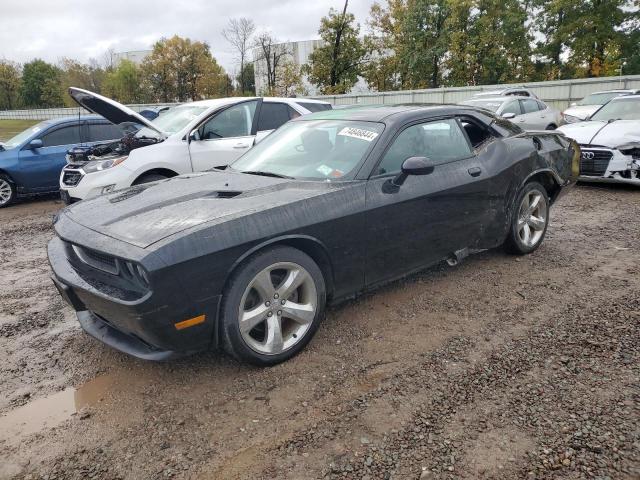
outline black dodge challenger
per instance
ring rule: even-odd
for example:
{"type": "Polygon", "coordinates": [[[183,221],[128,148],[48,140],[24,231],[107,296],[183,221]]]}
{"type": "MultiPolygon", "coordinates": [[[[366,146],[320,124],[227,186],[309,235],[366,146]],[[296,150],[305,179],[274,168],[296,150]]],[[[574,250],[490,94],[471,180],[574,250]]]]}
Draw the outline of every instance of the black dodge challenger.
{"type": "Polygon", "coordinates": [[[241,360],[260,365],[276,364],[297,354],[316,332],[327,305],[443,260],[453,264],[472,251],[503,245],[513,253],[528,254],[544,241],[551,205],[578,177],[579,146],[561,134],[549,131],[528,133],[489,112],[472,107],[407,105],[354,108],[321,112],[289,122],[255,146],[227,169],[179,176],[164,181],[136,186],[65,208],[55,220],[56,235],[47,248],[56,287],[76,312],[83,330],[108,345],[141,358],[159,360],[219,346],[241,360]]]}

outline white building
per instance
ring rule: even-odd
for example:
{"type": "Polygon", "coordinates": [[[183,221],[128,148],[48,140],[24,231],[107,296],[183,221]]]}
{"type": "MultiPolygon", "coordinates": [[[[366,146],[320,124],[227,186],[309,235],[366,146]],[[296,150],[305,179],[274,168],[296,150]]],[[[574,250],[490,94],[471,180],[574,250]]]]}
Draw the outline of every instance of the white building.
{"type": "Polygon", "coordinates": [[[146,57],[152,53],[152,50],[138,50],[134,51],[120,52],[115,52],[111,54],[111,61],[114,66],[116,66],[123,60],[128,60],[138,65],[142,63],[146,57]]]}
{"type": "MultiPolygon", "coordinates": [[[[317,48],[323,45],[323,40],[305,40],[307,41],[289,42],[274,45],[275,49],[287,52],[287,60],[293,62],[298,68],[303,65],[308,63],[310,54],[317,48]]],[[[251,51],[254,65],[255,87],[258,95],[267,90],[267,73],[266,62],[262,57],[260,48],[255,48],[251,51]]],[[[302,79],[303,86],[310,96],[319,94],[318,88],[310,83],[306,75],[302,79]]],[[[357,84],[352,88],[351,93],[358,93],[371,91],[369,90],[366,83],[362,78],[359,78],[357,84]]]]}

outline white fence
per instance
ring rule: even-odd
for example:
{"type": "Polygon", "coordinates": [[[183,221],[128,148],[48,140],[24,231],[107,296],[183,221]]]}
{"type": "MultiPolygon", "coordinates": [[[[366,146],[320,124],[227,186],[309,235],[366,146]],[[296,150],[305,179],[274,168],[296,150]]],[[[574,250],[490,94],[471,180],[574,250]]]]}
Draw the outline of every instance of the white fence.
{"type": "Polygon", "coordinates": [[[548,104],[562,110],[569,106],[569,104],[578,100],[595,91],[617,89],[640,89],[640,74],[630,76],[551,81],[500,85],[491,85],[429,89],[334,95],[315,96],[311,98],[327,101],[335,106],[360,104],[364,105],[373,104],[421,103],[454,104],[470,98],[473,94],[506,86],[524,86],[528,88],[548,104]]]}

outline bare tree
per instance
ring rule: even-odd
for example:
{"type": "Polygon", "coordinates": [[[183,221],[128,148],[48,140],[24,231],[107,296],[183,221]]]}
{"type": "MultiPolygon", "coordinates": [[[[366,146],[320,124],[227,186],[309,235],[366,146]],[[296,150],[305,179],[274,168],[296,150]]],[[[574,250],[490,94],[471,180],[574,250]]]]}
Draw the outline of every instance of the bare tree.
{"type": "Polygon", "coordinates": [[[255,30],[255,23],[251,20],[243,17],[237,19],[231,18],[226,28],[222,30],[223,37],[231,44],[235,51],[240,65],[240,89],[242,90],[246,84],[245,79],[245,65],[248,52],[251,45],[251,38],[255,30]]]}
{"type": "Polygon", "coordinates": [[[275,91],[278,76],[279,68],[291,53],[289,49],[285,43],[280,43],[270,32],[264,31],[257,36],[255,43],[255,47],[257,51],[256,58],[256,74],[266,74],[267,82],[267,86],[269,93],[275,91]],[[263,72],[258,67],[258,62],[263,62],[267,72],[263,72]]]}

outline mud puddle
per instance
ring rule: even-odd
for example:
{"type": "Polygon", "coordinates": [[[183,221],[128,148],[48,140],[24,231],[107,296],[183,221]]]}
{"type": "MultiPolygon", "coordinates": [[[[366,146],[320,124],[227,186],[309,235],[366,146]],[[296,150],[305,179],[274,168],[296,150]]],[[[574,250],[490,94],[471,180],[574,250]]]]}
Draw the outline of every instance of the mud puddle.
{"type": "Polygon", "coordinates": [[[26,437],[55,427],[72,417],[86,407],[94,406],[104,399],[114,385],[116,379],[111,375],[105,375],[96,378],[76,388],[71,387],[50,396],[37,399],[7,413],[0,418],[0,442],[4,442],[9,445],[15,445],[19,443],[26,437]]]}

